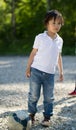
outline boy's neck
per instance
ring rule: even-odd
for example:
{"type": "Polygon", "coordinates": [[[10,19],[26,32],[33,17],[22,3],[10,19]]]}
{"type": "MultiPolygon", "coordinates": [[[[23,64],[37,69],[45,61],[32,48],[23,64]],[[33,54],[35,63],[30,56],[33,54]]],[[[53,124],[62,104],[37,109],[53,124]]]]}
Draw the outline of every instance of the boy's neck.
{"type": "Polygon", "coordinates": [[[56,33],[52,33],[47,31],[47,35],[51,37],[53,39],[54,39],[58,36],[57,35],[56,33]]]}

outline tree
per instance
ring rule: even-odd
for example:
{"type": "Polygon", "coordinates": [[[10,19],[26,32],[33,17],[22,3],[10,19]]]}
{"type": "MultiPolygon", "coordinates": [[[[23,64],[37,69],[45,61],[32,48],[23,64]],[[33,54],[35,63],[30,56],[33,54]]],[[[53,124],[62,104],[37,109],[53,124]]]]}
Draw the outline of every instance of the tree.
{"type": "Polygon", "coordinates": [[[50,7],[51,1],[52,0],[46,0],[47,2],[47,11],[51,9],[50,8],[51,6],[50,7]]]}
{"type": "Polygon", "coordinates": [[[12,38],[15,38],[16,32],[16,28],[15,15],[15,0],[10,0],[12,1],[8,0],[4,0],[5,3],[8,4],[7,7],[10,6],[11,7],[10,11],[11,15],[11,24],[12,34],[12,38]]]}
{"type": "Polygon", "coordinates": [[[62,37],[64,41],[63,52],[63,54],[75,54],[75,43],[76,35],[75,37],[76,19],[76,1],[66,0],[28,0],[1,0],[0,3],[0,48],[3,49],[5,48],[6,53],[16,53],[16,52],[20,54],[21,53],[29,53],[32,47],[33,42],[34,40],[34,38],[38,33],[43,32],[44,28],[43,23],[44,16],[46,12],[46,11],[50,10],[55,9],[59,10],[63,15],[64,19],[64,23],[65,23],[60,32],[60,34],[62,37]]]}

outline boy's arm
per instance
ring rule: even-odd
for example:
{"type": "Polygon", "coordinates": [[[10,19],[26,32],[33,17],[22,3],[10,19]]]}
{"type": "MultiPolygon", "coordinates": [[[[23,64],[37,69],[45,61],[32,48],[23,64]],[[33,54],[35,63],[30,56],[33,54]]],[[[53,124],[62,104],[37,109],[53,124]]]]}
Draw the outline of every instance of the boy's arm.
{"type": "Polygon", "coordinates": [[[58,63],[59,75],[59,81],[63,81],[63,67],[62,58],[61,54],[59,54],[58,63]]]}
{"type": "Polygon", "coordinates": [[[31,53],[28,60],[26,71],[26,77],[30,77],[30,71],[31,65],[33,61],[34,57],[35,56],[37,51],[39,50],[37,49],[33,49],[31,52],[31,53]]]}

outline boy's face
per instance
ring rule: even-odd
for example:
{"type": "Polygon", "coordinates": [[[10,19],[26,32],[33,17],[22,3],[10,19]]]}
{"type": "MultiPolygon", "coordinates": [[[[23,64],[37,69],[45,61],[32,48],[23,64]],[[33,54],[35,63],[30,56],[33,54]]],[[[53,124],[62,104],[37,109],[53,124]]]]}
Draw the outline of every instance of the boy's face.
{"type": "Polygon", "coordinates": [[[52,19],[53,20],[49,20],[49,22],[47,24],[47,31],[51,32],[55,34],[55,33],[59,32],[59,31],[61,27],[61,22],[59,18],[56,18],[56,20],[52,19]]]}

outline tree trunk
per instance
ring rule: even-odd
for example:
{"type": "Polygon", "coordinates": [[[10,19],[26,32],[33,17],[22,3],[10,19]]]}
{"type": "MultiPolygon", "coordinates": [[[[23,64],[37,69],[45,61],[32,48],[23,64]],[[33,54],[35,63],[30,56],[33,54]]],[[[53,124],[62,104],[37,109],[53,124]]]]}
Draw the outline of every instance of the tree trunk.
{"type": "Polygon", "coordinates": [[[11,18],[12,30],[12,37],[15,38],[16,34],[16,29],[15,16],[15,0],[12,0],[11,6],[12,8],[12,14],[11,18]]]}
{"type": "Polygon", "coordinates": [[[51,0],[47,0],[47,11],[50,10],[50,6],[51,0]]]}

